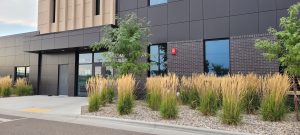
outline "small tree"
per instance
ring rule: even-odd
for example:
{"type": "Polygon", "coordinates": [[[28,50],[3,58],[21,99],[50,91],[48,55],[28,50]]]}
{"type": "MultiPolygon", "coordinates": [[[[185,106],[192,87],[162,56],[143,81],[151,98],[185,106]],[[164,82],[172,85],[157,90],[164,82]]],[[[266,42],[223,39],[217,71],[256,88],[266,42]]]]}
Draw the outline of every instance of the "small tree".
{"type": "Polygon", "coordinates": [[[286,17],[282,17],[280,20],[280,28],[283,30],[277,30],[273,28],[271,28],[268,30],[270,34],[276,37],[276,41],[268,40],[265,39],[256,41],[256,47],[264,52],[264,55],[267,59],[272,60],[278,60],[281,66],[284,67],[284,72],[291,76],[293,79],[293,89],[295,94],[294,97],[295,109],[297,118],[299,121],[298,112],[298,99],[296,94],[297,90],[296,79],[297,75],[299,78],[300,74],[300,20],[298,17],[299,12],[300,8],[300,3],[297,3],[289,8],[288,11],[288,16],[286,17]]]}
{"type": "Polygon", "coordinates": [[[107,59],[107,62],[105,62],[105,65],[110,66],[117,70],[119,76],[127,74],[140,75],[144,72],[149,68],[149,64],[141,61],[141,57],[147,57],[146,48],[149,44],[147,41],[149,36],[149,29],[148,24],[143,19],[139,19],[135,14],[130,14],[125,17],[125,19],[120,19],[118,27],[114,28],[110,26],[106,26],[103,31],[104,35],[100,42],[94,43],[91,47],[93,51],[98,51],[101,49],[105,49],[109,52],[104,55],[107,59]]]}

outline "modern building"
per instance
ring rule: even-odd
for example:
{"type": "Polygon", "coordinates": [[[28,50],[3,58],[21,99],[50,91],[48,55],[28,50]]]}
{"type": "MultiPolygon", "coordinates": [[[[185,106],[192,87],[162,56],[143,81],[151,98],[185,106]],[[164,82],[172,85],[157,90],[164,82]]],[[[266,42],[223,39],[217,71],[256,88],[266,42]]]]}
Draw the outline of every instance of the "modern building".
{"type": "Polygon", "coordinates": [[[100,41],[103,34],[100,29],[105,25],[116,25],[115,15],[121,18],[132,12],[137,14],[139,18],[144,18],[150,22],[150,28],[152,35],[149,39],[151,43],[148,50],[151,55],[150,59],[153,63],[148,74],[153,75],[162,74],[168,72],[173,72],[179,75],[192,75],[193,73],[214,72],[220,75],[230,73],[243,73],[254,72],[259,74],[263,74],[279,71],[278,63],[267,61],[263,58],[262,54],[254,48],[254,43],[256,39],[265,38],[275,39],[266,33],[269,27],[279,28],[279,19],[287,14],[287,8],[300,0],[39,0],[38,21],[38,31],[2,37],[0,37],[0,76],[10,75],[14,78],[23,77],[28,77],[33,86],[36,94],[47,95],[55,95],[86,96],[85,84],[85,80],[90,76],[99,74],[104,75],[113,75],[114,70],[103,65],[104,60],[101,52],[93,52],[88,48],[92,43],[100,41]]]}

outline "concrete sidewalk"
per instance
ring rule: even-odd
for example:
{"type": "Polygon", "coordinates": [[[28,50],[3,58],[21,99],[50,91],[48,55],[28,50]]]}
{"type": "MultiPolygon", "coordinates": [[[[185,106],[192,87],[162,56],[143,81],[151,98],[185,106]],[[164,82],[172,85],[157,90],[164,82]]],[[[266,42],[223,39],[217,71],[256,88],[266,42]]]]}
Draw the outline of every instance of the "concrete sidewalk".
{"type": "Polygon", "coordinates": [[[89,104],[87,102],[87,98],[85,97],[77,97],[57,96],[26,96],[24,97],[18,97],[0,98],[0,109],[10,110],[13,111],[30,112],[34,113],[34,112],[47,114],[64,115],[80,115],[81,111],[81,106],[89,104]]]}
{"type": "Polygon", "coordinates": [[[189,127],[185,126],[171,125],[159,123],[137,121],[133,120],[127,120],[111,118],[103,117],[90,116],[86,116],[80,115],[81,106],[87,104],[87,98],[77,97],[59,97],[37,96],[32,96],[28,97],[22,97],[0,98],[0,114],[5,115],[12,115],[21,117],[38,119],[43,120],[47,120],[68,123],[99,127],[102,128],[106,128],[131,131],[145,133],[149,134],[170,135],[239,135],[245,133],[239,133],[227,131],[217,130],[202,128],[189,127]]]}

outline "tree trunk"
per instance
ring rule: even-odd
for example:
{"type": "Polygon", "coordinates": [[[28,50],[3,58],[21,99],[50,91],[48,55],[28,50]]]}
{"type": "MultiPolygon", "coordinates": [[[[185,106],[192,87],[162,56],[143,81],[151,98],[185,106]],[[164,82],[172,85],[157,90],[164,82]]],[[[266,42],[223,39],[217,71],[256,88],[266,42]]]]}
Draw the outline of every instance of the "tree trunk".
{"type": "Polygon", "coordinates": [[[299,111],[298,104],[297,89],[298,91],[297,86],[297,82],[298,84],[297,79],[296,77],[293,77],[293,85],[294,97],[294,101],[295,109],[294,107],[295,111],[294,109],[296,117],[296,118],[299,122],[299,116],[298,109],[299,111]]]}

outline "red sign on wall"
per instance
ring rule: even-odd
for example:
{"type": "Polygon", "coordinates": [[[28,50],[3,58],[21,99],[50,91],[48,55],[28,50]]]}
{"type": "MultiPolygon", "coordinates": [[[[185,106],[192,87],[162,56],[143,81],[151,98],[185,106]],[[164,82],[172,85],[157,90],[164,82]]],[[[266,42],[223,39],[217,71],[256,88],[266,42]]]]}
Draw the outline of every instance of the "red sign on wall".
{"type": "Polygon", "coordinates": [[[177,53],[177,49],[176,48],[172,48],[172,52],[171,50],[172,55],[176,55],[177,53]]]}

